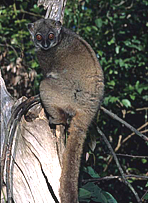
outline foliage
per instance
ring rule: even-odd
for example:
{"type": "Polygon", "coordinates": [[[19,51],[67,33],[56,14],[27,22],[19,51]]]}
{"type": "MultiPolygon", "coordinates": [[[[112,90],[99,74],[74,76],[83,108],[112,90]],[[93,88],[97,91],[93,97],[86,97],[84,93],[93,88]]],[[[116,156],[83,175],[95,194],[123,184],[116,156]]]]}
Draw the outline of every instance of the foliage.
{"type": "Polygon", "coordinates": [[[44,16],[43,8],[38,8],[34,0],[30,1],[28,0],[24,2],[21,0],[11,1],[4,1],[4,5],[1,6],[0,13],[0,37],[1,53],[0,51],[1,56],[1,60],[2,74],[4,75],[8,90],[10,91],[13,96],[18,97],[23,95],[27,96],[31,96],[31,94],[37,94],[38,91],[39,81],[41,77],[41,73],[35,55],[34,47],[32,42],[30,39],[30,35],[27,29],[26,25],[30,22],[34,21],[38,18],[40,18],[44,16]],[[27,82],[25,90],[23,84],[24,82],[24,78],[22,75],[19,79],[17,73],[19,68],[17,66],[17,60],[21,60],[21,66],[22,72],[20,69],[21,74],[25,73],[26,75],[25,79],[27,82]],[[34,83],[34,88],[31,87],[29,80],[33,80],[36,74],[32,74],[32,70],[36,71],[38,74],[34,83]],[[12,74],[14,79],[10,81],[10,77],[7,76],[12,74]],[[24,91],[20,92],[20,87],[24,91]],[[28,73],[31,71],[31,74],[28,73]]]}
{"type": "MultiPolygon", "coordinates": [[[[148,13],[148,4],[147,0],[128,1],[114,0],[86,0],[84,1],[76,0],[74,1],[68,1],[65,13],[65,20],[64,25],[72,29],[86,39],[93,48],[96,53],[104,72],[105,80],[105,93],[103,105],[110,109],[131,124],[136,128],[144,125],[147,121],[147,104],[148,100],[147,93],[148,87],[147,83],[148,69],[148,23],[147,19],[148,13]]],[[[2,71],[4,78],[7,78],[8,72],[12,74],[17,75],[13,68],[17,68],[17,59],[21,58],[24,72],[28,74],[31,69],[35,70],[38,74],[35,80],[33,91],[30,90],[28,95],[35,94],[38,92],[38,88],[39,82],[42,76],[36,59],[33,45],[30,39],[30,35],[26,28],[26,24],[34,21],[44,16],[45,12],[42,7],[38,8],[36,0],[17,0],[13,1],[3,1],[0,11],[0,38],[1,50],[0,54],[2,71]]],[[[106,146],[96,132],[91,126],[87,143],[92,142],[95,147],[91,148],[90,144],[85,146],[83,161],[85,166],[81,172],[82,179],[97,178],[92,176],[95,171],[95,176],[102,177],[112,175],[119,175],[119,171],[114,163],[111,159],[109,152],[106,146]],[[92,135],[98,139],[92,141],[92,135]]],[[[128,202],[133,203],[136,201],[131,191],[122,183],[117,179],[107,181],[100,181],[93,183],[82,184],[80,191],[80,199],[84,202],[117,202],[123,203],[128,202]],[[116,200],[110,195],[111,193],[116,200]],[[98,194],[94,191],[98,190],[98,194]]],[[[98,124],[105,133],[114,148],[118,145],[116,152],[124,154],[138,155],[145,156],[147,149],[147,145],[138,137],[134,135],[124,140],[130,133],[126,128],[116,121],[112,120],[107,116],[100,112],[98,116],[98,124]]],[[[147,158],[139,158],[119,156],[120,163],[127,174],[131,174],[142,175],[147,173],[147,167],[148,163],[147,158]]],[[[147,189],[146,181],[141,181],[133,178],[129,180],[141,198],[147,189]]],[[[15,88],[18,93],[14,95],[19,97],[23,94],[27,95],[28,88],[31,90],[30,83],[22,94],[12,82],[10,86],[10,78],[6,80],[9,91],[15,88]]],[[[141,127],[140,131],[146,131],[146,124],[145,127],[141,127]]],[[[145,194],[145,199],[148,197],[145,194]]]]}
{"type": "Polygon", "coordinates": [[[82,188],[80,188],[79,194],[79,198],[81,202],[90,203],[88,202],[94,201],[92,202],[107,203],[117,203],[117,202],[112,196],[112,195],[106,192],[101,189],[96,185],[95,184],[90,182],[91,183],[84,184],[86,185],[82,188]]]}

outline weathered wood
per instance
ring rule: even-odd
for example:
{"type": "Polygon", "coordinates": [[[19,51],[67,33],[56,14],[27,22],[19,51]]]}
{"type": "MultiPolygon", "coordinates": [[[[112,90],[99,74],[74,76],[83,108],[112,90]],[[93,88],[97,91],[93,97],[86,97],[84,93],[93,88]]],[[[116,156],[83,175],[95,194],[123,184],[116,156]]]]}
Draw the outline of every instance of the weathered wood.
{"type": "Polygon", "coordinates": [[[10,94],[8,92],[5,85],[3,78],[1,76],[1,70],[0,72],[0,130],[1,146],[1,155],[2,153],[3,147],[5,140],[5,133],[7,125],[11,116],[11,111],[13,104],[14,106],[14,101],[10,94]]]}
{"type": "MultiPolygon", "coordinates": [[[[59,191],[60,183],[59,181],[61,173],[61,168],[59,158],[59,153],[62,153],[64,145],[62,144],[63,147],[56,149],[61,144],[57,142],[62,131],[58,130],[58,138],[53,134],[49,126],[48,120],[45,115],[43,110],[40,104],[37,104],[34,108],[38,109],[42,109],[37,117],[30,122],[26,121],[25,117],[23,116],[17,128],[13,142],[12,151],[11,171],[10,175],[11,179],[11,193],[15,203],[28,203],[26,202],[35,203],[42,203],[46,202],[55,203],[55,201],[52,195],[52,190],[59,202],[59,191]]],[[[1,202],[5,202],[3,193],[1,193],[1,202]]],[[[3,186],[3,191],[5,194],[5,189],[3,186]]],[[[0,112],[4,113],[2,108],[0,112]]],[[[7,108],[4,109],[7,111],[7,108]]],[[[3,101],[0,102],[3,103],[3,101]]]]}
{"type": "Polygon", "coordinates": [[[59,21],[61,21],[62,24],[63,22],[64,16],[64,12],[67,0],[38,0],[38,6],[43,5],[45,10],[47,9],[46,16],[45,14],[45,19],[49,18],[52,19],[59,21]]]}

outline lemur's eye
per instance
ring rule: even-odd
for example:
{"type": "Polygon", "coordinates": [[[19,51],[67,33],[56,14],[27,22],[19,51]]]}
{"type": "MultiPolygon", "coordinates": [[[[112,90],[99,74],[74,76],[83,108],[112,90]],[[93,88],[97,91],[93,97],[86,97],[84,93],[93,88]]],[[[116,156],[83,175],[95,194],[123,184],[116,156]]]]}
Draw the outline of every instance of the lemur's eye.
{"type": "Polygon", "coordinates": [[[50,40],[54,39],[54,34],[52,33],[51,32],[48,36],[48,37],[50,40]]]}
{"type": "Polygon", "coordinates": [[[36,38],[38,41],[42,40],[42,37],[39,33],[38,35],[37,33],[36,38]]]}

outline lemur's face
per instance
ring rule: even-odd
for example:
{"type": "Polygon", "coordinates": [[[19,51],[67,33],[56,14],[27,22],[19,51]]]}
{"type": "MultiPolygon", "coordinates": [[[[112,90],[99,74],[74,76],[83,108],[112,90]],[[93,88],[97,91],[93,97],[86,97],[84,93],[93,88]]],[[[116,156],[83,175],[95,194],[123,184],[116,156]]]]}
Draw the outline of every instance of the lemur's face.
{"type": "Polygon", "coordinates": [[[59,21],[55,21],[50,19],[41,19],[33,23],[29,23],[28,26],[28,28],[31,34],[33,42],[34,42],[36,48],[43,49],[43,50],[47,50],[55,46],[59,43],[61,31],[61,27],[62,27],[61,23],[59,21]]]}

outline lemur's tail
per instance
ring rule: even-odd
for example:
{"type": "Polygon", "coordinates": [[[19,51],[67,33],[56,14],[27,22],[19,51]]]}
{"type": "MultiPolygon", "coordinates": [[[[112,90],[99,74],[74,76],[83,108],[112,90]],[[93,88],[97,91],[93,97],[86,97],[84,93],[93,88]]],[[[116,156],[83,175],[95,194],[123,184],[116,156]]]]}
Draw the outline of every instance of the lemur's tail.
{"type": "Polygon", "coordinates": [[[78,201],[78,184],[79,170],[81,159],[81,155],[83,150],[83,146],[86,136],[87,129],[89,124],[85,114],[80,113],[82,114],[76,114],[71,121],[71,124],[69,130],[70,135],[69,136],[67,142],[65,151],[63,155],[62,168],[62,172],[60,182],[60,193],[61,203],[77,203],[78,201]]]}

